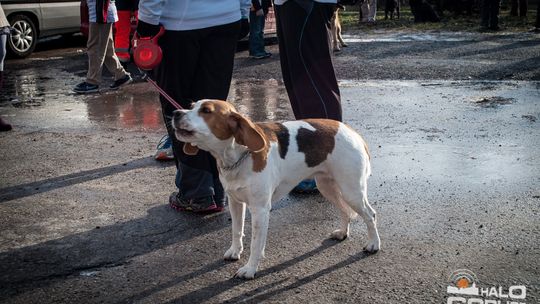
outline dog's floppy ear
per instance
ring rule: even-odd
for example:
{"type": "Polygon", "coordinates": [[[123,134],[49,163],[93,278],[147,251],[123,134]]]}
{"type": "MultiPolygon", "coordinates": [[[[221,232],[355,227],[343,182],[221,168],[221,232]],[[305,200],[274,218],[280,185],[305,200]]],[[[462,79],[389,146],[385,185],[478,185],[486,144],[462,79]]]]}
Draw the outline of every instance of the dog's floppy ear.
{"type": "Polygon", "coordinates": [[[199,150],[198,147],[195,146],[190,143],[185,142],[183,146],[183,152],[187,155],[195,155],[197,154],[199,150]]]}
{"type": "Polygon", "coordinates": [[[240,114],[235,112],[231,112],[228,121],[229,126],[237,143],[243,145],[247,146],[250,151],[255,153],[260,152],[266,147],[266,142],[262,134],[251,121],[240,114]]]}

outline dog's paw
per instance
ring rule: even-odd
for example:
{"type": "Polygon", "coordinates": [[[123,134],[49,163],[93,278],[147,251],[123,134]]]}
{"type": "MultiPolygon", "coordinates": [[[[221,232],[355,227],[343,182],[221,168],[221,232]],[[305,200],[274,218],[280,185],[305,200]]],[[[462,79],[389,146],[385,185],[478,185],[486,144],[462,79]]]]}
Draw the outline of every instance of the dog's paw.
{"type": "Polygon", "coordinates": [[[378,252],[380,249],[380,241],[378,238],[374,238],[374,239],[369,241],[367,245],[364,247],[364,251],[365,251],[372,254],[378,252]]]}
{"type": "Polygon", "coordinates": [[[347,232],[343,230],[338,229],[334,231],[330,234],[330,237],[335,240],[341,241],[345,240],[348,236],[348,234],[347,232]]]}
{"type": "Polygon", "coordinates": [[[249,279],[253,279],[255,275],[256,271],[256,269],[257,268],[246,265],[245,265],[238,270],[234,276],[236,278],[249,279]]]}
{"type": "Polygon", "coordinates": [[[224,255],[224,259],[227,260],[235,261],[240,259],[240,256],[243,250],[241,249],[243,248],[236,248],[232,246],[226,251],[226,252],[224,255]]]}

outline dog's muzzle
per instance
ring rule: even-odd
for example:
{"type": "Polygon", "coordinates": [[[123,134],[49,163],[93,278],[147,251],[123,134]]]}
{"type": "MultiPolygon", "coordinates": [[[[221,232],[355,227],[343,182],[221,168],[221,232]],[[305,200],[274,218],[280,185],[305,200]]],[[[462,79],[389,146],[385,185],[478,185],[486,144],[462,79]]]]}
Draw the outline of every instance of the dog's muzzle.
{"type": "Polygon", "coordinates": [[[185,123],[182,122],[182,118],[187,114],[182,111],[183,110],[177,110],[173,112],[172,123],[172,125],[177,135],[178,135],[184,138],[192,136],[195,132],[187,127],[185,123]]]}

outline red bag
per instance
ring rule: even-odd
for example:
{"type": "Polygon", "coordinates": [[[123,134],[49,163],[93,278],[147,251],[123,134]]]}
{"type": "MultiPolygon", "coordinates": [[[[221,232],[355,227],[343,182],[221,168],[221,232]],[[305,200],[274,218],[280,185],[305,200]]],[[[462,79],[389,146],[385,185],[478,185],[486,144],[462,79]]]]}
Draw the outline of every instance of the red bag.
{"type": "Polygon", "coordinates": [[[158,66],[162,59],[162,51],[158,44],[158,39],[165,33],[165,29],[162,27],[160,27],[160,31],[153,37],[148,37],[140,38],[137,33],[134,34],[133,41],[133,58],[135,63],[140,69],[145,70],[151,70],[158,66]]]}

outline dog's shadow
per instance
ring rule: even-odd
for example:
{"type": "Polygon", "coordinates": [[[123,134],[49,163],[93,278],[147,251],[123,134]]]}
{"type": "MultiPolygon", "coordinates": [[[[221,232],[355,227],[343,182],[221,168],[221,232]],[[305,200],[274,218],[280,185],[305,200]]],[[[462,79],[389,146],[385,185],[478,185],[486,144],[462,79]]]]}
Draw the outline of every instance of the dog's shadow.
{"type": "MultiPolygon", "coordinates": [[[[129,264],[133,258],[137,257],[174,244],[181,243],[200,236],[215,232],[230,226],[229,216],[226,212],[208,216],[198,216],[173,212],[166,204],[149,209],[146,217],[139,218],[103,227],[96,227],[91,230],[66,236],[61,238],[7,251],[0,253],[0,301],[6,297],[14,296],[21,293],[27,293],[37,288],[45,288],[52,283],[86,272],[98,271],[101,269],[129,264]]],[[[199,271],[203,273],[210,271],[214,265],[222,266],[216,263],[199,271]]]]}
{"type": "MultiPolygon", "coordinates": [[[[289,290],[300,287],[328,274],[366,258],[370,254],[365,252],[361,252],[335,264],[329,266],[317,272],[283,286],[289,279],[282,279],[271,282],[263,286],[256,286],[253,290],[244,292],[240,295],[226,301],[230,303],[247,302],[259,303],[289,290]]],[[[251,281],[247,281],[239,278],[232,278],[210,284],[164,303],[200,303],[205,302],[231,289],[244,285],[248,285],[251,281]]],[[[121,301],[120,303],[131,303],[139,301],[153,294],[181,283],[188,279],[199,276],[208,272],[215,271],[233,262],[227,262],[220,259],[198,270],[188,274],[183,275],[165,283],[121,301]]],[[[271,276],[285,270],[290,267],[310,258],[320,254],[324,251],[339,244],[341,242],[331,239],[326,239],[316,248],[299,256],[258,272],[257,273],[254,280],[258,280],[269,275],[271,276]]]]}

